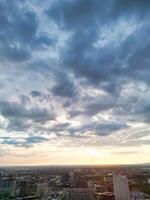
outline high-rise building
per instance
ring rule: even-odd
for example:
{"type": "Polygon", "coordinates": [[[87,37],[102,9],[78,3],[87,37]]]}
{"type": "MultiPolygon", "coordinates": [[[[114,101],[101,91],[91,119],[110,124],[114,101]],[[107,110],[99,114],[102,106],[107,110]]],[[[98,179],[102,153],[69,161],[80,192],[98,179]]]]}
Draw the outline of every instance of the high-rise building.
{"type": "Polygon", "coordinates": [[[37,186],[37,194],[42,200],[46,200],[48,196],[48,184],[46,183],[39,183],[37,186]]]}
{"type": "Polygon", "coordinates": [[[64,173],[62,176],[61,180],[64,187],[67,187],[69,184],[70,178],[69,173],[64,173]]]}
{"type": "Polygon", "coordinates": [[[19,197],[23,197],[35,195],[37,191],[37,187],[35,183],[28,180],[23,180],[25,181],[21,181],[19,185],[19,197]]]}
{"type": "Polygon", "coordinates": [[[115,196],[115,200],[130,200],[130,194],[129,190],[128,181],[127,177],[122,175],[114,175],[113,178],[114,192],[115,196]]]}
{"type": "Polygon", "coordinates": [[[16,176],[14,175],[9,175],[9,176],[1,178],[0,181],[0,191],[4,191],[10,193],[12,196],[15,192],[16,182],[16,176]]]}
{"type": "Polygon", "coordinates": [[[19,185],[19,195],[20,197],[24,197],[29,195],[29,190],[30,186],[29,185],[29,181],[25,180],[26,181],[22,181],[19,185]]]}

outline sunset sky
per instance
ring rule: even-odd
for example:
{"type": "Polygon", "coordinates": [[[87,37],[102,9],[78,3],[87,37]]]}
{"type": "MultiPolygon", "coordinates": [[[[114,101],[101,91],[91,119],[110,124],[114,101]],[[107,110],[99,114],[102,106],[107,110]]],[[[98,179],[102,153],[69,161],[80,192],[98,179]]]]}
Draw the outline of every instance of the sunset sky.
{"type": "Polygon", "coordinates": [[[144,0],[32,0],[0,0],[0,7],[0,165],[20,165],[75,164],[117,164],[150,163],[150,141],[150,0],[144,0]]]}

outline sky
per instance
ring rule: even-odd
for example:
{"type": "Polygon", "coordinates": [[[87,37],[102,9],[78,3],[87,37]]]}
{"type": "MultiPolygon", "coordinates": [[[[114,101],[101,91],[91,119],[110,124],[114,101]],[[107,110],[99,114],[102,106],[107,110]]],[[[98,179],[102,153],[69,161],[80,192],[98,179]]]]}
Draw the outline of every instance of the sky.
{"type": "Polygon", "coordinates": [[[118,164],[149,163],[150,141],[150,28],[150,0],[61,0],[16,0],[12,1],[6,0],[0,0],[0,7],[0,165],[22,165],[89,164],[118,164]]]}

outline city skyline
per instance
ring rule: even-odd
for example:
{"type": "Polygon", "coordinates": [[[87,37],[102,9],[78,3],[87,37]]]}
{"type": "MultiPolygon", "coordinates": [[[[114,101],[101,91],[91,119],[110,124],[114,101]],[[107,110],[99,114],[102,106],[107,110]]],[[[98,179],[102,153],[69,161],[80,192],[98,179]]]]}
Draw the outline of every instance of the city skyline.
{"type": "Polygon", "coordinates": [[[149,37],[150,29],[150,1],[144,0],[111,0],[107,1],[97,0],[54,0],[42,2],[38,0],[25,1],[14,0],[12,4],[7,0],[1,0],[0,5],[0,166],[11,165],[76,165],[127,164],[150,163],[149,153],[150,149],[150,55],[150,41],[149,37]]]}

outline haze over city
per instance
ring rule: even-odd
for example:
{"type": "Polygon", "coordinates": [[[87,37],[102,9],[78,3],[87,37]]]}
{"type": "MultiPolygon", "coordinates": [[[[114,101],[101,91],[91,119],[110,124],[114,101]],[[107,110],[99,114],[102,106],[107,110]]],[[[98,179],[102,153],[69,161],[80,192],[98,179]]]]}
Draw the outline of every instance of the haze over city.
{"type": "Polygon", "coordinates": [[[48,1],[32,0],[14,0],[12,4],[9,0],[0,0],[0,7],[0,165],[76,165],[127,164],[150,163],[149,153],[150,149],[150,46],[150,0],[111,0],[107,1],[97,0],[52,0],[48,1]]]}

